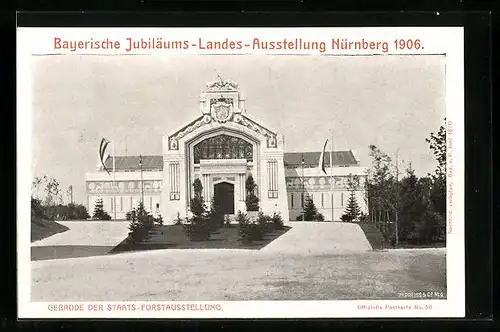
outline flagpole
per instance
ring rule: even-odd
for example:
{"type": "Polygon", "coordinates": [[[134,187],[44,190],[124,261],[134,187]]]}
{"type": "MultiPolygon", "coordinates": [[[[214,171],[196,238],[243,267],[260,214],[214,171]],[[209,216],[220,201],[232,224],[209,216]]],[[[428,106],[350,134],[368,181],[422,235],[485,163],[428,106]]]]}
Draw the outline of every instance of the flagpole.
{"type": "Polygon", "coordinates": [[[116,221],[116,192],[115,194],[116,181],[115,154],[115,143],[113,139],[112,145],[112,149],[113,159],[112,158],[113,164],[113,202],[114,218],[115,223],[116,221]]]}

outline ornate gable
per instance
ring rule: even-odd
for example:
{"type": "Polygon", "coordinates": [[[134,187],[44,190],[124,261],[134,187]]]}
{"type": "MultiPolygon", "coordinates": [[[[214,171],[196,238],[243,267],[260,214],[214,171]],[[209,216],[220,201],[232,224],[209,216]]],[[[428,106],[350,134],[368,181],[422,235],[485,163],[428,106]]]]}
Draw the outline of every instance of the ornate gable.
{"type": "Polygon", "coordinates": [[[182,128],[168,137],[169,146],[169,150],[179,150],[179,140],[191,132],[211,123],[217,123],[222,124],[232,122],[250,129],[261,135],[267,137],[267,148],[277,148],[277,133],[274,132],[264,127],[248,117],[242,114],[244,111],[244,101],[238,89],[238,85],[231,81],[224,81],[219,75],[219,80],[206,85],[206,89],[202,94],[200,98],[200,109],[203,115],[182,128]]]}

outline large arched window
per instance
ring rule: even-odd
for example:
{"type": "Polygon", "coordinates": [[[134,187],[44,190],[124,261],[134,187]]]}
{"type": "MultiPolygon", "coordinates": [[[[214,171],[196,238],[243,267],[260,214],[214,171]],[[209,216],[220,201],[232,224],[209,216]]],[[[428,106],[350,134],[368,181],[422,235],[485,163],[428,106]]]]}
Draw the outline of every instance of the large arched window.
{"type": "Polygon", "coordinates": [[[201,159],[245,159],[248,161],[253,161],[253,148],[251,144],[240,138],[223,134],[206,139],[200,142],[194,146],[194,163],[198,165],[201,159]]]}

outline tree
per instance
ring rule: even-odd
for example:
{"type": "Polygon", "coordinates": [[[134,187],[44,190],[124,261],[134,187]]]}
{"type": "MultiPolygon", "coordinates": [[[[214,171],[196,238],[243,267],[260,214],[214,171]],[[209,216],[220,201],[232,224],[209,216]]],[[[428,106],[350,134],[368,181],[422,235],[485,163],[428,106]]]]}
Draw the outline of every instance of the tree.
{"type": "Polygon", "coordinates": [[[347,215],[351,221],[354,220],[360,216],[361,210],[359,206],[355,197],[355,191],[351,191],[351,193],[348,201],[347,204],[345,215],[347,215]]]}
{"type": "Polygon", "coordinates": [[[95,203],[94,212],[92,217],[93,219],[102,220],[111,220],[111,216],[105,211],[104,210],[103,206],[103,202],[102,198],[98,198],[95,203]]]}
{"type": "MultiPolygon", "coordinates": [[[[436,135],[431,132],[430,137],[425,139],[435,157],[437,164],[434,174],[429,174],[432,181],[429,195],[429,199],[431,204],[431,210],[428,214],[427,223],[429,227],[445,227],[446,213],[446,166],[447,158],[446,135],[446,130],[444,125],[441,125],[436,135]]],[[[429,232],[427,232],[427,237],[430,237],[429,232]]]]}
{"type": "Polygon", "coordinates": [[[306,197],[306,200],[304,208],[304,220],[307,221],[312,221],[317,219],[318,213],[317,208],[316,208],[312,198],[308,197],[306,197]]]}
{"type": "Polygon", "coordinates": [[[190,201],[190,210],[193,214],[193,215],[197,217],[201,217],[205,212],[204,201],[202,196],[202,192],[203,188],[201,181],[197,178],[193,183],[194,192],[194,196],[190,201]]]}
{"type": "Polygon", "coordinates": [[[245,202],[247,211],[258,211],[259,209],[259,200],[257,196],[255,195],[255,191],[256,185],[252,175],[249,175],[246,180],[245,186],[246,188],[247,193],[245,202]]]}
{"type": "Polygon", "coordinates": [[[59,186],[59,182],[53,178],[46,178],[45,193],[46,191],[46,205],[52,205],[54,201],[54,196],[58,196],[60,191],[59,186]]]}

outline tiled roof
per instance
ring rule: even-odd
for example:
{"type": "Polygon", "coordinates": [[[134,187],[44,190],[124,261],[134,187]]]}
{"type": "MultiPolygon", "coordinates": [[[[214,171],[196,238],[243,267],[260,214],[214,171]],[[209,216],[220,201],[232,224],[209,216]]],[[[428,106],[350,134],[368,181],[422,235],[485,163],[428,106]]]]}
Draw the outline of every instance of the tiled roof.
{"type": "MultiPolygon", "coordinates": [[[[139,156],[115,156],[115,168],[117,171],[130,170],[140,170],[139,160],[139,156]]],[[[163,158],[160,154],[159,156],[142,156],[142,166],[143,170],[163,170],[163,158]]],[[[113,159],[110,155],[105,162],[106,167],[111,171],[113,168],[113,159]]]]}
{"type": "MultiPolygon", "coordinates": [[[[284,153],[284,162],[285,166],[301,166],[302,158],[304,156],[304,166],[311,167],[315,167],[319,165],[319,160],[322,152],[294,152],[292,153],[284,153]]],[[[357,162],[352,152],[350,151],[332,151],[333,163],[335,165],[348,165],[350,166],[357,165],[357,162]]],[[[330,164],[330,152],[326,151],[324,155],[324,161],[327,168],[330,164]]]]}
{"type": "MultiPolygon", "coordinates": [[[[285,166],[293,167],[295,166],[300,167],[301,165],[302,157],[304,157],[304,165],[307,167],[314,167],[318,166],[321,152],[294,152],[292,153],[284,153],[284,162],[285,166]]],[[[115,167],[117,171],[130,170],[128,171],[140,170],[139,161],[139,156],[116,156],[115,161],[115,167]]],[[[332,153],[334,165],[346,165],[350,166],[357,165],[356,159],[351,151],[335,151],[332,153]]],[[[142,156],[143,166],[143,170],[163,170],[163,157],[160,155],[142,156]]],[[[105,162],[106,167],[111,171],[113,168],[113,159],[110,155],[105,162]]],[[[328,168],[330,164],[330,153],[326,152],[324,156],[325,164],[328,168]]]]}

